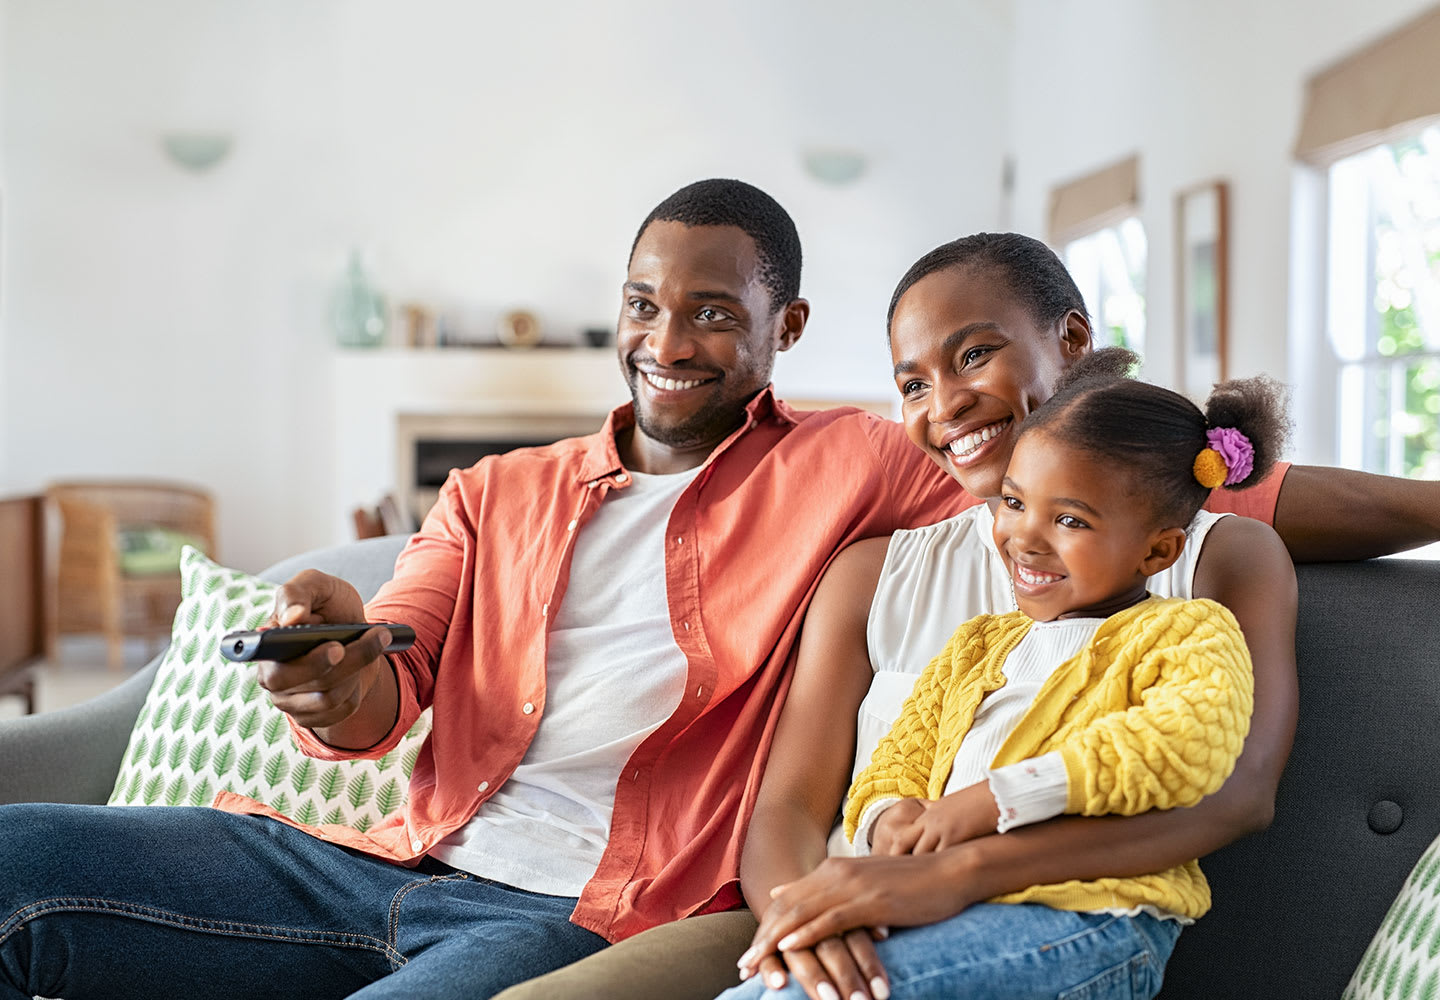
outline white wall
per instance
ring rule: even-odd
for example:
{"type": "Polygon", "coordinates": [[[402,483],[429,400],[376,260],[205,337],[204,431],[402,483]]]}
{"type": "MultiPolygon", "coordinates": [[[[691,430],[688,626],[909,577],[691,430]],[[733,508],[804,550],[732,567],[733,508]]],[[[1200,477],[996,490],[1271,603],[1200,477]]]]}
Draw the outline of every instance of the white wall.
{"type": "Polygon", "coordinates": [[[1169,381],[1174,374],[1174,198],[1178,190],[1221,177],[1230,183],[1230,374],[1240,376],[1266,372],[1285,379],[1290,373],[1287,338],[1293,148],[1303,105],[1303,84],[1310,75],[1432,5],[1434,0],[1281,0],[1260,4],[1231,0],[1196,3],[1156,3],[1151,0],[1093,0],[1084,4],[1047,0],[1016,0],[1010,145],[1017,159],[1016,228],[1044,238],[1048,192],[1054,185],[1137,151],[1141,154],[1142,215],[1149,243],[1147,371],[1156,380],[1169,381]]]}
{"type": "Polygon", "coordinates": [[[333,347],[324,320],[326,298],[352,244],[367,248],[379,283],[395,298],[423,297],[483,331],[506,309],[528,306],[560,332],[613,321],[630,240],[648,208],[678,186],[703,176],[738,175],[768,189],[795,215],[807,253],[804,290],[815,306],[808,338],[776,370],[781,389],[799,397],[890,394],[881,323],[892,284],[917,255],[953,235],[996,224],[1011,24],[1005,0],[909,0],[888,4],[747,0],[722,5],[434,0],[132,0],[1,0],[0,103],[5,192],[0,487],[37,486],[56,476],[151,475],[195,480],[217,491],[221,507],[221,557],[247,569],[333,538],[331,434],[333,347]],[[231,130],[232,155],[209,173],[187,175],[160,155],[158,134],[182,127],[231,130]],[[850,187],[827,187],[803,173],[799,153],[810,145],[852,147],[868,157],[868,171],[850,187]]]}

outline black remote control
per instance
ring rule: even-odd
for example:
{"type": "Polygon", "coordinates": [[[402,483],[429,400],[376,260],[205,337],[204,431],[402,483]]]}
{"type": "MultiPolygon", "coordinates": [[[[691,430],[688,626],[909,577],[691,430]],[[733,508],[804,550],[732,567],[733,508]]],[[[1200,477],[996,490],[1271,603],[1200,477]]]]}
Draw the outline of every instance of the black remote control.
{"type": "Polygon", "coordinates": [[[240,662],[263,660],[287,661],[296,658],[327,642],[336,641],[343,643],[352,642],[369,629],[382,625],[390,630],[391,640],[386,653],[405,651],[414,643],[415,633],[410,626],[390,623],[354,623],[350,624],[323,624],[284,626],[255,630],[236,631],[226,634],[220,641],[220,653],[228,660],[240,662]]]}

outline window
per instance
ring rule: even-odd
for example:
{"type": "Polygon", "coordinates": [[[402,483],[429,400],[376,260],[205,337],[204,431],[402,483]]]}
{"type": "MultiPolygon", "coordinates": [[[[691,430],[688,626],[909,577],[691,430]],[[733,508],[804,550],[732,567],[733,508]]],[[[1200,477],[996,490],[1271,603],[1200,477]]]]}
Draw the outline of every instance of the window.
{"type": "Polygon", "coordinates": [[[1147,244],[1143,226],[1138,217],[1132,216],[1113,225],[1065,244],[1061,256],[1092,314],[1096,346],[1122,346],[1143,355],[1145,348],[1145,289],[1147,244]]]}
{"type": "Polygon", "coordinates": [[[1145,313],[1144,296],[1147,248],[1144,230],[1139,218],[1139,157],[1130,156],[1054,187],[1050,194],[1048,233],[1050,246],[1059,248],[1059,253],[1089,308],[1097,346],[1121,345],[1142,354],[1145,347],[1145,313]]]}
{"type": "Polygon", "coordinates": [[[1328,241],[1326,326],[1338,373],[1336,419],[1337,460],[1343,465],[1392,475],[1440,478],[1440,126],[1430,126],[1412,135],[1335,162],[1328,170],[1328,241]]]}

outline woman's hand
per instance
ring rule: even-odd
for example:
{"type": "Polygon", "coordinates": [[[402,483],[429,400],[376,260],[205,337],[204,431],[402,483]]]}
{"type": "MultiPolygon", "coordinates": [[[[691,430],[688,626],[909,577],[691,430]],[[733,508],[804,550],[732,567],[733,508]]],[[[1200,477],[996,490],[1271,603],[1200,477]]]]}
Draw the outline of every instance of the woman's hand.
{"type": "MultiPolygon", "coordinates": [[[[812,1000],[836,1000],[840,998],[869,997],[873,1000],[887,1000],[890,991],[887,977],[875,950],[874,940],[884,937],[866,930],[853,930],[843,935],[825,939],[812,948],[799,948],[779,954],[771,953],[741,969],[741,979],[747,979],[757,969],[762,980],[771,990],[785,986],[788,974],[793,976],[812,1000]]],[[[753,948],[742,959],[742,964],[755,953],[753,948]]]]}
{"type": "Polygon", "coordinates": [[[741,959],[741,971],[755,971],[762,956],[811,948],[825,940],[857,929],[920,925],[936,922],[957,914],[981,897],[971,897],[959,847],[931,854],[860,858],[829,858],[802,879],[774,888],[751,947],[741,959]]]}
{"type": "Polygon", "coordinates": [[[999,821],[998,810],[988,782],[980,782],[959,791],[948,794],[937,800],[905,799],[885,810],[874,827],[871,848],[873,854],[889,855],[933,853],[994,832],[999,821]]]}

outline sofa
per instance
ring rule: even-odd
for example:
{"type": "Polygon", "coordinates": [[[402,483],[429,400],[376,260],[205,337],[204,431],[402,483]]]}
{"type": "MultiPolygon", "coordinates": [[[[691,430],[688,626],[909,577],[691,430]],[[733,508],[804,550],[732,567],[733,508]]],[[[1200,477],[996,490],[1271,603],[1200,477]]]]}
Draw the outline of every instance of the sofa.
{"type": "MultiPolygon", "coordinates": [[[[1440,562],[1390,559],[1299,567],[1300,724],[1269,829],[1219,851],[1201,862],[1214,890],[1214,910],[1183,934],[1165,975],[1165,1000],[1339,997],[1406,876],[1440,830],[1440,655],[1440,562]]],[[[0,723],[0,801],[53,801],[103,803],[109,797],[130,731],[157,670],[158,659],[114,690],[70,709],[0,723]]],[[[389,575],[405,538],[391,535],[312,552],[278,563],[261,576],[280,582],[306,566],[348,578],[368,598],[389,575]]]]}

